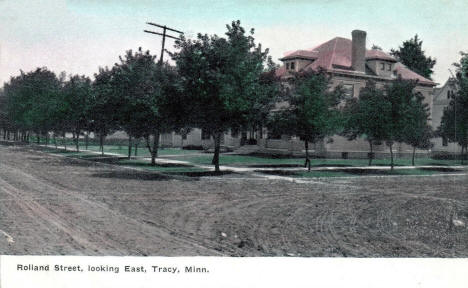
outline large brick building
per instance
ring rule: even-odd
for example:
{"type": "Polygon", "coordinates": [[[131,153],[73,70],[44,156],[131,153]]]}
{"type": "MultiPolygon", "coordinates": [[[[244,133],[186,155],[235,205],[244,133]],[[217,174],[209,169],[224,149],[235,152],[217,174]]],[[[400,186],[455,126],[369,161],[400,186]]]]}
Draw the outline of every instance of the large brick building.
{"type": "MultiPolygon", "coordinates": [[[[311,49],[294,51],[279,59],[284,63],[277,71],[277,75],[284,79],[291,77],[291,72],[324,69],[331,77],[332,88],[341,84],[345,89],[347,97],[359,97],[360,89],[364,87],[369,79],[375,81],[377,86],[381,87],[399,77],[419,81],[415,91],[422,93],[432,113],[432,100],[434,87],[436,83],[412,71],[393,57],[380,50],[375,49],[367,50],[366,45],[366,32],[355,29],[352,33],[352,39],[337,37],[330,40],[311,49]]],[[[350,157],[367,157],[368,143],[361,139],[349,141],[339,136],[334,136],[332,142],[318,143],[314,149],[316,153],[325,156],[340,156],[344,153],[350,157]]],[[[395,152],[402,154],[410,153],[411,149],[407,145],[398,144],[395,152]]],[[[377,156],[388,153],[388,148],[384,145],[380,145],[375,148],[377,156]]],[[[301,147],[298,143],[294,147],[301,147]]],[[[299,141],[293,138],[293,142],[299,141]]],[[[277,142],[276,146],[280,146],[277,142]]]]}
{"type": "MultiPolygon", "coordinates": [[[[282,65],[276,72],[277,76],[284,80],[291,76],[291,72],[324,69],[331,77],[332,88],[342,84],[348,97],[358,97],[361,88],[365,86],[368,80],[374,80],[378,86],[382,87],[398,77],[405,79],[418,80],[416,90],[424,95],[425,101],[429,106],[432,114],[432,100],[434,87],[436,83],[415,73],[391,56],[380,50],[367,50],[366,45],[366,32],[355,29],[352,33],[352,39],[337,37],[330,40],[311,49],[294,51],[281,58],[282,65]]],[[[303,154],[304,143],[296,137],[268,135],[268,130],[248,136],[256,138],[256,145],[240,145],[248,142],[241,140],[242,135],[233,135],[226,133],[223,137],[223,144],[241,152],[255,152],[281,154],[303,154]]],[[[340,136],[334,136],[332,142],[325,141],[312,146],[312,152],[318,155],[332,157],[367,157],[368,149],[368,143],[361,139],[350,141],[340,136]]],[[[200,129],[195,129],[185,137],[173,133],[162,137],[162,145],[173,146],[179,146],[196,145],[208,147],[212,144],[210,137],[205,137],[200,129]]],[[[412,148],[403,144],[397,144],[395,148],[396,155],[410,153],[412,148]]],[[[376,157],[389,153],[388,148],[384,145],[378,145],[375,149],[376,157]]],[[[428,151],[419,151],[423,154],[428,151]]]]}

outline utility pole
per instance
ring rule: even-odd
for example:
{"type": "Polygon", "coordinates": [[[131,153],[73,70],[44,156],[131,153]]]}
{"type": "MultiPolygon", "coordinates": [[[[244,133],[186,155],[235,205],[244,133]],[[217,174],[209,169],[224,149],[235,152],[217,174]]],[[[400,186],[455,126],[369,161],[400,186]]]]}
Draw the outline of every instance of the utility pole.
{"type": "Polygon", "coordinates": [[[171,35],[167,35],[167,30],[179,33],[179,35],[184,34],[183,32],[172,28],[170,28],[165,25],[160,25],[155,23],[147,22],[146,24],[158,27],[163,29],[163,32],[161,33],[156,32],[147,30],[144,30],[144,32],[158,35],[162,36],[162,43],[161,54],[159,63],[162,67],[163,62],[165,47],[165,43],[166,37],[171,38],[177,40],[182,40],[178,37],[172,36],[171,35]]]}

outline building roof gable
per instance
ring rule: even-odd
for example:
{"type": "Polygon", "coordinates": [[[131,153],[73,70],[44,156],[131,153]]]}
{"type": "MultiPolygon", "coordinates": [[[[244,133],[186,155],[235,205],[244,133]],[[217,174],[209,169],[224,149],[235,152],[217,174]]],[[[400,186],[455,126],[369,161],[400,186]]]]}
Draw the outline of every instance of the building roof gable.
{"type": "MultiPolygon", "coordinates": [[[[352,67],[351,55],[352,49],[352,40],[340,37],[336,37],[328,41],[309,50],[298,50],[289,53],[279,60],[285,60],[299,58],[303,57],[304,58],[308,57],[312,62],[303,68],[304,71],[311,70],[317,71],[321,68],[331,72],[337,72],[356,73],[352,67]]],[[[399,62],[392,56],[382,51],[373,49],[374,50],[366,50],[366,60],[372,60],[376,59],[395,63],[396,62],[394,71],[396,74],[394,78],[399,74],[403,79],[412,80],[416,80],[422,84],[431,85],[435,86],[436,84],[432,81],[414,72],[399,62]]],[[[284,67],[279,68],[276,75],[281,76],[285,75],[287,71],[284,67]]],[[[370,73],[370,69],[366,69],[366,75],[373,76],[376,74],[370,73]]],[[[362,76],[362,72],[358,75],[362,76]]]]}

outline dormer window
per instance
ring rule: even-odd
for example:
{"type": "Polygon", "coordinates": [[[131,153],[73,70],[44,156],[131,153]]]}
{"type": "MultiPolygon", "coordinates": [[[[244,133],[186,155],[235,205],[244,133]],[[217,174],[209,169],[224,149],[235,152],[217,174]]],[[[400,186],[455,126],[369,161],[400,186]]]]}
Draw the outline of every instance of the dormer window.
{"type": "Polygon", "coordinates": [[[345,84],[343,85],[344,95],[346,99],[350,99],[354,97],[354,85],[352,84],[345,84]]]}
{"type": "Polygon", "coordinates": [[[291,63],[286,63],[286,70],[289,70],[290,65],[289,64],[291,63]]]}
{"type": "Polygon", "coordinates": [[[391,71],[392,65],[393,64],[388,63],[387,66],[387,70],[390,71],[391,71]]]}
{"type": "Polygon", "coordinates": [[[385,70],[385,63],[381,63],[381,70],[385,70]]]}
{"type": "Polygon", "coordinates": [[[291,62],[290,65],[291,70],[295,70],[295,63],[293,62],[291,62]]]}

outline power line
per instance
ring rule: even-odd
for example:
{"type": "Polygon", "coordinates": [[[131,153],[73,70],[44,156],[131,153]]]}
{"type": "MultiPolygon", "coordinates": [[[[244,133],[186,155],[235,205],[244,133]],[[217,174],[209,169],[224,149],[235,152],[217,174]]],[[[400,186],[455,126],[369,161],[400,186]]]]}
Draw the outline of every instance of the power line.
{"type": "Polygon", "coordinates": [[[157,35],[162,36],[162,44],[160,60],[160,65],[164,64],[163,63],[163,59],[165,48],[165,43],[166,37],[171,38],[177,40],[182,40],[178,37],[166,34],[166,32],[167,30],[175,32],[180,34],[184,34],[183,32],[172,28],[167,27],[166,25],[162,25],[150,22],[147,22],[146,24],[158,27],[163,29],[163,32],[161,33],[156,32],[147,30],[144,30],[145,33],[148,33],[157,35]]]}

